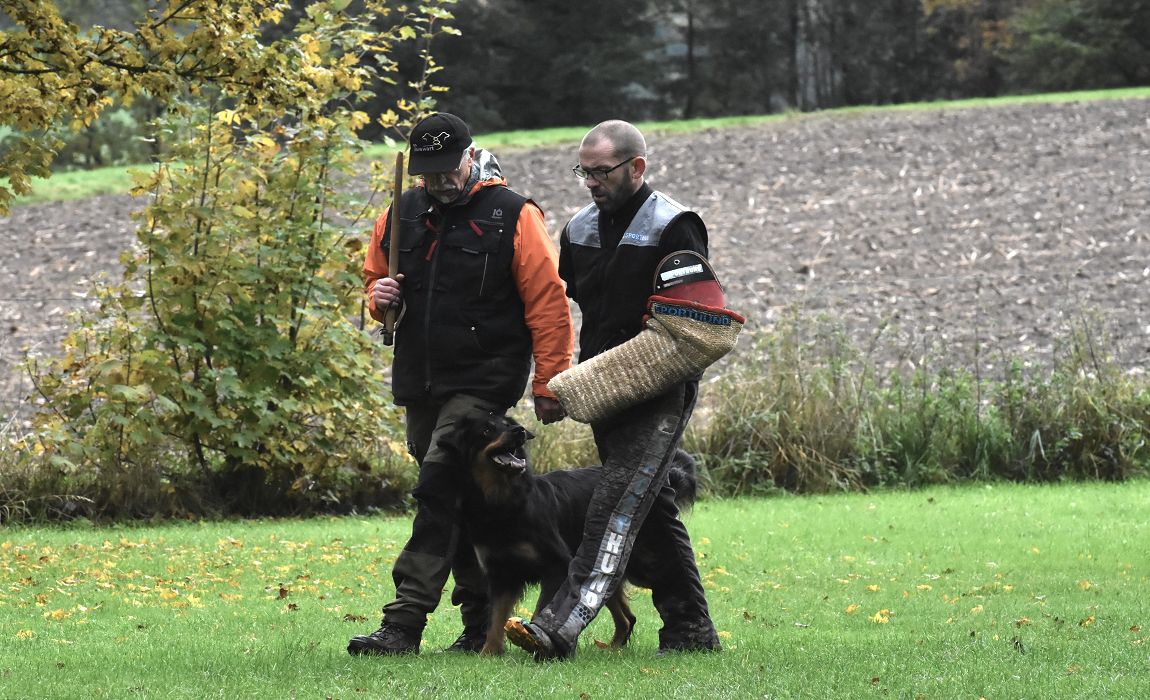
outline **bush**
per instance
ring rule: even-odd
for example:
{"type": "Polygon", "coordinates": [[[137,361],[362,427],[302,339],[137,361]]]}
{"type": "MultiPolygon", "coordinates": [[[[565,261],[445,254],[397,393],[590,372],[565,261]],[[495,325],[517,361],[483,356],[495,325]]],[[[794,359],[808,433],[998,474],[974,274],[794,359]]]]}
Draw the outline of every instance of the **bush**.
{"type": "MultiPolygon", "coordinates": [[[[1124,480],[1150,473],[1150,389],[1137,376],[1125,374],[1099,350],[1099,341],[1084,328],[1071,339],[1051,367],[1031,367],[1019,360],[1009,362],[1002,378],[990,379],[920,361],[913,370],[882,375],[827,322],[801,324],[792,317],[774,332],[747,337],[753,348],[711,373],[683,445],[700,460],[702,489],[714,497],[840,491],[978,481],[1124,480]]],[[[0,519],[235,512],[314,512],[400,506],[416,470],[403,454],[396,416],[380,420],[394,430],[359,436],[375,447],[360,451],[358,461],[331,454],[316,457],[313,470],[271,469],[265,481],[252,469],[205,480],[180,443],[157,432],[139,443],[133,459],[83,461],[66,453],[29,458],[11,449],[0,451],[0,519]]],[[[540,430],[530,446],[535,467],[540,472],[599,463],[588,425],[568,421],[540,430]]],[[[115,440],[133,441],[120,430],[91,431],[106,440],[95,448],[81,444],[68,449],[112,453],[115,440]]],[[[105,414],[112,427],[125,410],[153,410],[144,402],[123,404],[105,414]]],[[[526,425],[533,421],[526,403],[513,412],[526,425]]]]}
{"type": "MultiPolygon", "coordinates": [[[[256,28],[283,18],[276,7],[243,3],[199,4],[199,11],[148,29],[169,43],[155,56],[156,36],[120,36],[119,49],[138,51],[134,59],[157,61],[137,71],[119,73],[116,61],[92,67],[82,78],[109,80],[123,99],[164,89],[168,114],[159,129],[171,148],[152,173],[140,176],[133,193],[149,198],[139,218],[136,248],[124,255],[124,282],[95,289],[98,311],[75,317],[61,356],[28,360],[43,409],[34,419],[34,433],[15,441],[5,472],[9,512],[116,518],[192,514],[281,514],[358,509],[399,503],[411,472],[399,415],[385,381],[388,358],[353,321],[361,307],[361,237],[379,208],[352,178],[363,178],[362,143],[356,136],[368,117],[350,108],[369,78],[395,71],[386,54],[395,42],[428,37],[414,30],[447,16],[436,1],[422,5],[385,36],[371,29],[384,7],[372,1],[351,12],[345,0],[309,3],[305,17],[274,41],[262,43],[256,28]],[[196,56],[211,58],[212,70],[197,70],[196,56]]],[[[84,43],[46,9],[28,6],[20,13],[58,44],[84,43]]],[[[408,120],[391,113],[390,122],[402,127],[431,106],[430,98],[397,106],[408,120]]],[[[52,79],[68,82],[66,59],[79,50],[65,52],[52,79]]],[[[84,121],[99,115],[103,99],[84,112],[84,121]]]]}
{"type": "Polygon", "coordinates": [[[1075,479],[1120,480],[1147,474],[1150,463],[1150,388],[1101,354],[1096,338],[1085,329],[1076,334],[1052,367],[1024,370],[1022,361],[1011,362],[1004,377],[995,380],[948,368],[930,372],[928,363],[919,363],[915,370],[877,377],[875,368],[824,324],[808,337],[793,318],[773,333],[757,337],[755,350],[725,369],[704,393],[705,404],[687,436],[688,449],[699,454],[707,470],[707,490],[720,495],[761,494],[781,490],[804,493],[862,489],[881,486],[917,487],[939,483],[1000,479],[1035,482],[1075,479]]]}
{"type": "Polygon", "coordinates": [[[708,475],[710,489],[724,495],[760,494],[782,489],[799,493],[856,488],[864,483],[865,475],[857,461],[858,432],[863,425],[870,375],[853,371],[860,359],[843,334],[826,323],[807,329],[793,318],[783,323],[776,333],[749,338],[755,347],[722,370],[716,381],[705,386],[700,409],[687,439],[689,450],[700,454],[708,475]]]}

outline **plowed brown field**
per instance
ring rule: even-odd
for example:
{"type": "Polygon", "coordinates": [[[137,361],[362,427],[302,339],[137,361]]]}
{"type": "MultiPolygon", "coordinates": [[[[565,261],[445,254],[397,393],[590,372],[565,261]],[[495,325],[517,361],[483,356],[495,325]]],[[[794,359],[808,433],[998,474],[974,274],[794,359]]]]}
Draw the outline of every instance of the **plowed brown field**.
{"type": "MultiPolygon", "coordinates": [[[[858,348],[882,365],[930,361],[994,371],[1008,357],[1047,363],[1076,329],[1085,329],[1130,372],[1143,372],[1150,360],[1150,99],[805,116],[759,126],[710,130],[691,134],[648,134],[652,185],[700,211],[710,228],[712,260],[727,288],[731,306],[750,317],[749,328],[767,329],[793,313],[801,322],[825,320],[846,330],[858,348]]],[[[29,346],[51,351],[66,330],[66,312],[84,308],[84,293],[97,273],[119,274],[118,254],[134,240],[129,212],[137,203],[126,197],[101,197],[83,201],[19,207],[0,223],[0,320],[0,417],[24,413],[31,384],[14,367],[29,346]]],[[[553,232],[589,198],[568,169],[575,161],[575,144],[498,154],[511,184],[543,205],[553,232]]]]}

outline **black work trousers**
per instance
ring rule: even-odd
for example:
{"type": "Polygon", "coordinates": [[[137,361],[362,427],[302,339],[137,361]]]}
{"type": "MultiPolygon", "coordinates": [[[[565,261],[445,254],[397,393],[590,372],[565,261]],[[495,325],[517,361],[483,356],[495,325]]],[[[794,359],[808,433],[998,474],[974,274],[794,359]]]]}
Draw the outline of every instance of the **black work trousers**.
{"type": "Polygon", "coordinates": [[[694,408],[698,384],[690,381],[592,427],[604,470],[590,503],[581,544],[569,566],[568,578],[535,621],[563,651],[574,650],[580,632],[589,624],[613,592],[624,583],[624,572],[634,551],[648,570],[654,606],[663,620],[659,646],[677,646],[716,638],[688,533],[678,516],[673,490],[666,483],[671,459],[694,408]]]}
{"type": "Polygon", "coordinates": [[[406,425],[409,450],[420,465],[418,481],[413,493],[417,506],[411,536],[395,562],[392,574],[396,592],[396,599],[383,607],[383,621],[422,630],[430,613],[438,606],[450,572],[456,583],[451,596],[452,604],[460,607],[464,628],[486,629],[489,622],[487,586],[470,541],[459,525],[463,488],[467,475],[460,465],[456,465],[437,445],[439,438],[450,431],[462,416],[475,414],[504,413],[508,408],[466,395],[455,395],[443,404],[420,404],[406,407],[406,425]]]}

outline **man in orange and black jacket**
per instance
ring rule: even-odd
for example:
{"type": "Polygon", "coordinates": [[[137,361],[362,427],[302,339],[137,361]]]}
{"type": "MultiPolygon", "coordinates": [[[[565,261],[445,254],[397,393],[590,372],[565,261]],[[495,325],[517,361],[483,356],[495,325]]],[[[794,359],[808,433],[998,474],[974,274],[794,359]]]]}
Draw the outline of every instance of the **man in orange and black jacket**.
{"type": "Polygon", "coordinates": [[[565,414],[546,382],[571,364],[573,329],[564,285],[557,272],[558,257],[537,204],[508,188],[493,154],[474,148],[468,125],[455,115],[437,112],[422,120],[410,134],[409,174],[423,176],[420,185],[406,191],[399,201],[399,275],[389,277],[391,208],[378,218],[363,266],[370,314],[381,322],[387,310],[402,307],[401,321],[396,329],[392,384],[395,403],[405,407],[408,448],[421,468],[413,495],[418,503],[411,536],[392,568],[397,597],[385,606],[379,630],[349,640],[349,654],[417,654],[428,614],[436,608],[449,571],[456,580],[451,602],[460,606],[465,631],[448,650],[477,652],[483,645],[488,622],[486,588],[471,545],[457,524],[461,493],[457,468],[437,446],[438,437],[466,414],[504,413],[523,396],[534,359],[535,372],[531,380],[536,415],[544,424],[560,420],[565,414]]]}

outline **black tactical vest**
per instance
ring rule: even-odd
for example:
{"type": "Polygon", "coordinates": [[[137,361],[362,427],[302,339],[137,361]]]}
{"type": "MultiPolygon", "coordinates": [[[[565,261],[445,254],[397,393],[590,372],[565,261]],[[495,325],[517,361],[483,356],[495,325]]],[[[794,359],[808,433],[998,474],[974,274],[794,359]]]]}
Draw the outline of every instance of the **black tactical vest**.
{"type": "MultiPolygon", "coordinates": [[[[502,186],[487,186],[476,192],[468,203],[452,207],[438,207],[422,187],[406,191],[400,201],[399,272],[405,276],[402,285],[406,313],[396,332],[392,383],[395,402],[401,405],[442,400],[461,392],[511,407],[523,396],[531,366],[531,336],[524,319],[524,307],[512,275],[515,229],[526,198],[502,186]]],[[[382,245],[386,254],[390,246],[390,217],[382,245]]]]}
{"type": "Polygon", "coordinates": [[[616,247],[604,247],[599,228],[599,212],[595,204],[587,205],[570,220],[565,229],[573,279],[568,279],[568,292],[578,304],[582,313],[579,361],[584,361],[635,336],[642,330],[647,301],[653,292],[653,277],[658,263],[666,255],[675,251],[674,246],[667,247],[663,233],[683,217],[693,217],[705,237],[706,229],[698,215],[661,192],[652,191],[632,218],[616,247]]]}

